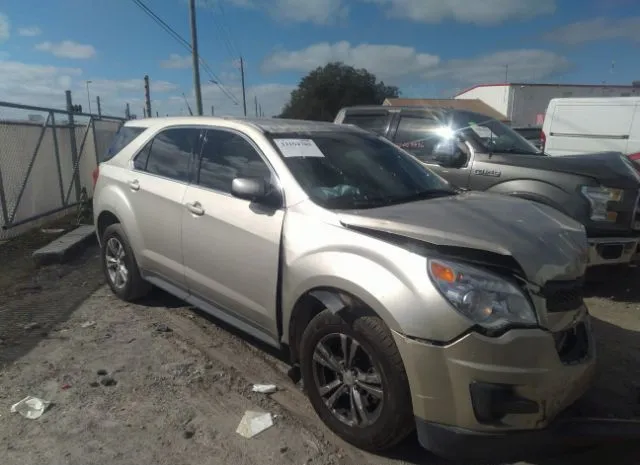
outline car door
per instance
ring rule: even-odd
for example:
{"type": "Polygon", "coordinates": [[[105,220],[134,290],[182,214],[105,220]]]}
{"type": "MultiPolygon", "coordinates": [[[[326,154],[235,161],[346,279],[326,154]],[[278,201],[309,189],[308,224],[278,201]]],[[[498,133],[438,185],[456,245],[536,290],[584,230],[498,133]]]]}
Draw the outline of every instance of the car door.
{"type": "Polygon", "coordinates": [[[396,129],[392,140],[397,145],[415,156],[432,170],[457,187],[468,188],[471,162],[471,153],[463,143],[459,143],[460,148],[467,154],[467,162],[460,168],[443,167],[436,162],[434,155],[434,149],[438,143],[443,141],[442,128],[446,125],[437,117],[428,113],[422,113],[402,112],[399,116],[396,129]]]}
{"type": "Polygon", "coordinates": [[[215,128],[205,131],[195,182],[187,188],[183,201],[182,239],[186,281],[191,294],[209,303],[275,338],[277,334],[276,305],[281,234],[285,210],[280,207],[269,207],[231,196],[231,187],[233,179],[240,177],[262,178],[270,181],[273,186],[277,185],[274,173],[257,147],[247,136],[231,130],[215,128]]]}
{"type": "Polygon", "coordinates": [[[139,253],[139,264],[146,277],[160,279],[173,285],[182,290],[186,289],[182,256],[181,227],[181,220],[183,213],[183,198],[190,180],[191,165],[194,161],[194,151],[198,141],[200,129],[185,127],[174,127],[162,130],[148,142],[134,158],[132,174],[129,184],[131,205],[139,228],[143,246],[139,253]]]}

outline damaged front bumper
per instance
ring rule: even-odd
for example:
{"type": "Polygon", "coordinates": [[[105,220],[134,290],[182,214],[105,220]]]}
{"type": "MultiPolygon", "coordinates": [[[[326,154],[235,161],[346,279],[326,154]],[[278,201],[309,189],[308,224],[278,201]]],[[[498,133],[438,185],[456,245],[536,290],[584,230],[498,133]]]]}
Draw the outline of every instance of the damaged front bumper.
{"type": "Polygon", "coordinates": [[[477,457],[476,442],[483,442],[486,438],[521,437],[525,434],[542,435],[558,415],[577,400],[589,387],[595,371],[595,351],[587,308],[582,306],[571,324],[560,331],[552,332],[542,329],[513,329],[498,337],[490,337],[472,332],[451,343],[441,345],[407,337],[398,333],[393,335],[404,362],[410,386],[419,440],[425,448],[443,457],[456,456],[462,447],[477,457]]]}

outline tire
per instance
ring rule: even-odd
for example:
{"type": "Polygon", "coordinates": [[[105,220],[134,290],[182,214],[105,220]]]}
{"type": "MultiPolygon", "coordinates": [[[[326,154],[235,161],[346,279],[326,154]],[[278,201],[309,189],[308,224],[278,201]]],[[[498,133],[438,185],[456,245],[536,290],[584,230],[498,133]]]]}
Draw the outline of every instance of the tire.
{"type": "MultiPolygon", "coordinates": [[[[303,333],[300,346],[301,368],[304,386],[313,408],[324,423],[336,434],[348,442],[364,450],[375,452],[387,450],[396,445],[408,436],[415,428],[409,384],[401,357],[389,330],[382,320],[378,317],[366,315],[354,317],[353,321],[348,322],[326,309],[313,318],[303,333]],[[371,414],[369,424],[351,425],[346,423],[344,411],[341,420],[335,412],[339,409],[329,409],[320,391],[320,386],[326,386],[331,383],[322,373],[334,373],[314,360],[314,353],[320,342],[326,348],[335,347],[337,342],[341,342],[344,335],[348,340],[354,340],[361,346],[357,349],[353,366],[357,365],[358,376],[364,375],[360,370],[366,357],[371,361],[372,368],[368,371],[368,375],[378,376],[380,383],[367,381],[367,386],[381,386],[382,390],[381,402],[371,414]]],[[[354,374],[346,375],[344,373],[333,380],[341,379],[348,393],[341,395],[335,406],[346,405],[345,410],[349,410],[348,400],[355,406],[351,392],[354,388],[360,392],[361,406],[364,401],[370,406],[380,400],[359,387],[363,384],[354,384],[354,374]]],[[[339,389],[345,390],[340,387],[325,394],[325,398],[333,395],[339,389]]],[[[341,357],[343,363],[348,357],[341,357]]],[[[349,345],[346,352],[350,352],[349,345]]]]}
{"type": "Polygon", "coordinates": [[[101,241],[101,263],[105,277],[113,293],[122,300],[129,302],[134,301],[146,295],[151,290],[151,285],[141,277],[136,260],[123,229],[121,225],[116,223],[107,227],[103,234],[101,241]],[[128,272],[126,278],[123,282],[119,280],[114,280],[113,274],[109,272],[108,262],[108,258],[112,259],[114,254],[113,246],[119,243],[124,253],[124,257],[121,257],[122,263],[128,272]]]}

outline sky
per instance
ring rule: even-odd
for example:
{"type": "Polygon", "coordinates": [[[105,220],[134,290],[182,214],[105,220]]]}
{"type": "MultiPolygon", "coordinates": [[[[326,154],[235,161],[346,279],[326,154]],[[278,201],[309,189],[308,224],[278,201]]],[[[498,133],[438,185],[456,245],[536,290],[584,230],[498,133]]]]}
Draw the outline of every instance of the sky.
{"type": "MultiPolygon", "coordinates": [[[[596,83],[627,84],[640,79],[640,0],[197,0],[197,22],[204,114],[243,115],[239,59],[241,55],[245,64],[247,109],[250,116],[255,112],[255,98],[266,116],[276,115],[306,72],[335,60],[370,71],[387,84],[398,86],[405,98],[449,98],[462,89],[481,83],[511,82],[596,83]]],[[[132,112],[142,118],[144,98],[143,75],[149,75],[153,114],[188,115],[184,97],[195,112],[191,59],[188,49],[149,17],[133,0],[0,0],[0,100],[45,107],[65,108],[64,90],[72,90],[73,102],[96,111],[96,96],[100,96],[103,114],[122,116],[127,102],[132,112]]],[[[172,28],[183,40],[190,41],[188,0],[141,0],[148,8],[172,28]]],[[[5,111],[0,105],[0,120],[5,111]]]]}

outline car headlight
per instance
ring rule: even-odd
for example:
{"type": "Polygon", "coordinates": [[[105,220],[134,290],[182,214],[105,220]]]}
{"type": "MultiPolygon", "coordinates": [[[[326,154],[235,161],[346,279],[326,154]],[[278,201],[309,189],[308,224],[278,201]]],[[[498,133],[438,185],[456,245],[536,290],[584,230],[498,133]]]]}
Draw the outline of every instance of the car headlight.
{"type": "Polygon", "coordinates": [[[457,311],[477,324],[488,329],[502,329],[509,326],[516,325],[532,326],[537,324],[536,314],[529,301],[518,287],[507,280],[491,272],[460,263],[433,259],[428,261],[428,268],[429,276],[442,294],[457,311]]]}
{"type": "Polygon", "coordinates": [[[623,191],[620,189],[609,188],[600,186],[581,186],[581,193],[590,202],[591,210],[590,219],[593,221],[604,221],[615,222],[617,218],[616,212],[608,212],[608,202],[618,202],[622,200],[623,195],[623,191]]]}

